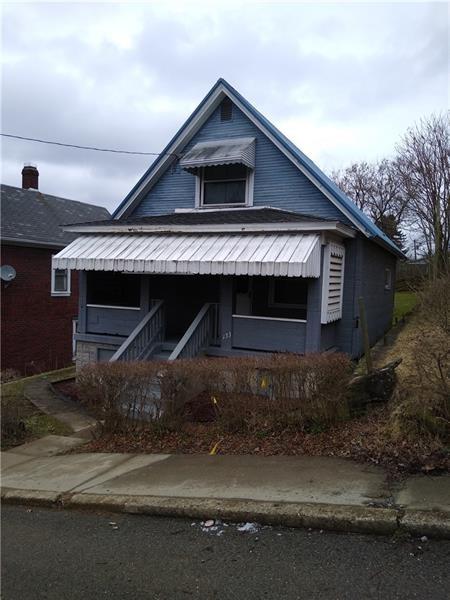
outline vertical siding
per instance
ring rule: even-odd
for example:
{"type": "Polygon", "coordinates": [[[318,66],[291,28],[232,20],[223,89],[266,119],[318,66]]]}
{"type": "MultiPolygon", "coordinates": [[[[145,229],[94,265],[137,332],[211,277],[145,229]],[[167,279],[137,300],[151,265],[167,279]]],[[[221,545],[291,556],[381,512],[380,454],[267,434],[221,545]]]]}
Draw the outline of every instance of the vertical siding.
{"type": "MultiPolygon", "coordinates": [[[[184,151],[188,150],[198,142],[240,137],[256,137],[256,163],[254,185],[254,206],[272,206],[327,218],[335,218],[347,223],[343,215],[284,155],[238,108],[234,106],[232,121],[220,122],[220,109],[218,108],[186,147],[184,151]]],[[[195,177],[180,168],[179,164],[175,162],[165,173],[136,208],[131,216],[136,217],[168,213],[178,208],[193,208],[195,204],[195,177]]]]}

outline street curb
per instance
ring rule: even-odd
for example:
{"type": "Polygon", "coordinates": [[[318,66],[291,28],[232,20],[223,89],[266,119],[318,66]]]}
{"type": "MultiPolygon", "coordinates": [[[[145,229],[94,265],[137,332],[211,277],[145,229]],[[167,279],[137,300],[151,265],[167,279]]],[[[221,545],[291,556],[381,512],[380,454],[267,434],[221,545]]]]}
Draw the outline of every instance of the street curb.
{"type": "Polygon", "coordinates": [[[450,513],[439,511],[423,511],[407,509],[404,513],[400,520],[400,529],[412,535],[425,535],[429,537],[445,539],[450,539],[450,513]]]}
{"type": "Polygon", "coordinates": [[[3,504],[19,504],[43,506],[51,507],[56,505],[61,495],[59,492],[34,490],[27,490],[6,488],[2,488],[1,493],[1,500],[3,504]]]}
{"type": "Polygon", "coordinates": [[[345,505],[271,502],[250,500],[193,498],[149,496],[115,495],[106,495],[83,493],[64,493],[34,490],[25,490],[4,488],[1,495],[3,503],[33,505],[55,508],[71,508],[81,510],[97,510],[135,514],[207,520],[213,518],[234,522],[257,522],[264,525],[283,526],[297,528],[308,528],[339,532],[387,535],[402,533],[439,539],[450,539],[450,514],[438,511],[399,510],[398,508],[380,508],[345,505]]]}
{"type": "Polygon", "coordinates": [[[64,506],[82,509],[105,509],[119,512],[200,519],[217,518],[234,522],[253,521],[263,524],[302,528],[309,528],[339,531],[365,533],[392,534],[397,528],[397,512],[392,509],[380,509],[341,505],[271,502],[247,500],[160,497],[152,496],[105,496],[85,493],[75,494],[64,502],[64,506]]]}

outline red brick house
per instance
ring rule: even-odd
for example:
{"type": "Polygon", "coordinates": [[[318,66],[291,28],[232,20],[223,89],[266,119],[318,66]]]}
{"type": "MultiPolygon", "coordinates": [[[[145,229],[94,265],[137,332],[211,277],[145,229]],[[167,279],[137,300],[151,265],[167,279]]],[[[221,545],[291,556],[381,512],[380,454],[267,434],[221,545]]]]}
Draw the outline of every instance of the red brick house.
{"type": "Polygon", "coordinates": [[[5,185],[1,185],[1,265],[2,269],[1,292],[1,370],[14,369],[25,375],[29,375],[70,365],[73,357],[72,339],[78,311],[78,274],[67,270],[52,270],[51,263],[52,256],[71,242],[77,235],[62,230],[61,225],[109,218],[109,213],[105,208],[45,194],[38,191],[38,169],[27,164],[22,171],[22,188],[5,185]]]}

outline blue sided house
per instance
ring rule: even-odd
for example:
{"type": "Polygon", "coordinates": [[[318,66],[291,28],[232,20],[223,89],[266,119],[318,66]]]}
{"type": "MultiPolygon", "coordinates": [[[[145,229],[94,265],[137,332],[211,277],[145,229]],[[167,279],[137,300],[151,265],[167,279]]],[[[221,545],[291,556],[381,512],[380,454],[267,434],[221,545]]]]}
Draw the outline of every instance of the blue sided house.
{"type": "Polygon", "coordinates": [[[53,258],[53,268],[79,271],[80,289],[78,331],[76,335],[78,367],[93,361],[117,361],[190,358],[200,355],[225,356],[281,352],[307,353],[339,350],[356,358],[363,352],[358,300],[364,299],[372,344],[389,329],[392,319],[396,262],[403,255],[388,237],[309,159],[228,83],[220,79],[116,210],[111,220],[66,227],[80,236],[53,258]]]}

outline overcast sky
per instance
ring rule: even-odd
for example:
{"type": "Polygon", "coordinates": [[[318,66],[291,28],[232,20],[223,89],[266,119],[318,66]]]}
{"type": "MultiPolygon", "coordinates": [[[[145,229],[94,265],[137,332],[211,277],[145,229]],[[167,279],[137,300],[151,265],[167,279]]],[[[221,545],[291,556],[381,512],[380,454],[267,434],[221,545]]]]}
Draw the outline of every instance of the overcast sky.
{"type": "MultiPolygon", "coordinates": [[[[449,36],[448,3],[337,3],[333,4],[279,3],[225,3],[205,2],[177,3],[168,1],[141,4],[88,3],[19,3],[2,5],[2,132],[76,144],[152,152],[160,151],[219,77],[225,78],[327,172],[355,161],[389,156],[402,133],[420,117],[448,108],[449,36]]],[[[120,156],[2,139],[2,182],[20,187],[23,162],[33,162],[39,166],[41,191],[114,209],[150,164],[150,157],[120,156]]]]}

